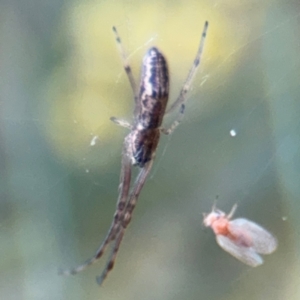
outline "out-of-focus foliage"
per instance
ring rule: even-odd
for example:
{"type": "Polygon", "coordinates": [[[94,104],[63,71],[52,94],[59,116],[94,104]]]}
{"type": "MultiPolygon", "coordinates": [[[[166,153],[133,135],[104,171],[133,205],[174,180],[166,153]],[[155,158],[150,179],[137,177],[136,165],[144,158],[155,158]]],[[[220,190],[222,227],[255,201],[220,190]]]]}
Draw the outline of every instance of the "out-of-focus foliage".
{"type": "MultiPolygon", "coordinates": [[[[300,123],[300,70],[300,9],[297,1],[241,1],[233,0],[196,1],[28,1],[0,1],[0,162],[1,166],[0,197],[0,281],[1,299],[211,299],[299,299],[300,245],[299,237],[300,123]],[[117,195],[122,143],[127,131],[111,123],[108,117],[115,116],[131,120],[133,107],[132,92],[127,80],[111,29],[113,25],[117,26],[137,81],[142,57],[150,46],[157,45],[167,57],[171,72],[171,91],[170,102],[174,101],[193,61],[205,20],[210,23],[201,67],[192,85],[183,122],[171,136],[162,138],[152,173],[141,195],[131,224],[124,239],[115,267],[101,289],[94,280],[104,266],[103,262],[69,279],[57,275],[58,268],[77,265],[92,255],[108,229],[113,215],[117,195]],[[212,233],[202,227],[202,213],[210,210],[217,197],[217,206],[228,212],[234,203],[238,204],[237,215],[257,222],[275,234],[279,241],[279,249],[267,258],[263,266],[251,269],[237,261],[219,248],[212,233]]],[[[175,113],[164,120],[169,124],[176,117],[175,113]]]]}

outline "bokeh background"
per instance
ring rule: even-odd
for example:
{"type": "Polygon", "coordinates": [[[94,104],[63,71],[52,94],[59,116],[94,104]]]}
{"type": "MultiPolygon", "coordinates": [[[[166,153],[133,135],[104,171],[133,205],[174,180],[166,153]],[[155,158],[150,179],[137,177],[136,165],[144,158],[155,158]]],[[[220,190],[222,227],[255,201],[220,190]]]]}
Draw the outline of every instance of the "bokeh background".
{"type": "MultiPolygon", "coordinates": [[[[298,0],[251,0],[119,1],[1,0],[0,5],[0,271],[0,293],[3,300],[22,299],[173,299],[299,299],[300,249],[300,117],[300,8],[298,0]],[[171,75],[171,103],[176,97],[194,59],[205,19],[210,22],[202,63],[192,86],[183,122],[171,136],[162,138],[153,169],[141,194],[131,225],[127,231],[114,270],[100,289],[94,278],[101,273],[105,259],[76,276],[67,277],[57,276],[57,270],[77,265],[92,255],[104,237],[112,219],[117,197],[122,143],[127,131],[108,121],[112,115],[132,120],[133,101],[132,94],[111,29],[113,25],[117,27],[129,56],[135,77],[138,81],[142,57],[150,46],[157,45],[168,58],[171,75]],[[213,233],[202,226],[202,213],[209,212],[215,200],[220,209],[228,212],[234,204],[238,204],[237,216],[248,218],[268,228],[279,240],[278,250],[266,258],[263,266],[253,269],[234,259],[217,245],[213,233]]],[[[175,112],[164,120],[167,125],[177,117],[175,112]]]]}

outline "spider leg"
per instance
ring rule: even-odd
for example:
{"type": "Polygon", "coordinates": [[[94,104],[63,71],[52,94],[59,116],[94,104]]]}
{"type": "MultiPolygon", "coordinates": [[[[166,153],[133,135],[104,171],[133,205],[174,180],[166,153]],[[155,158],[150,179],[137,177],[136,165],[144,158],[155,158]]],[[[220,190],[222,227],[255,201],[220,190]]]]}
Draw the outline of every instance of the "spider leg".
{"type": "Polygon", "coordinates": [[[124,217],[122,226],[125,228],[127,227],[131,220],[132,214],[137,202],[140,193],[151,170],[153,163],[153,159],[152,159],[145,165],[139,174],[134,184],[134,186],[129,199],[127,203],[126,208],[124,213],[124,217]]]}
{"type": "Polygon", "coordinates": [[[173,111],[181,104],[183,104],[186,100],[186,95],[190,88],[192,81],[194,78],[196,74],[198,68],[200,64],[203,51],[204,45],[205,40],[208,27],[208,23],[206,20],[204,27],[201,37],[200,44],[193,64],[191,68],[180,92],[179,96],[166,112],[166,114],[167,114],[173,111]]]}
{"type": "Polygon", "coordinates": [[[122,161],[122,166],[120,178],[119,195],[113,221],[107,234],[104,240],[98,249],[93,257],[89,259],[84,263],[72,269],[68,270],[63,270],[58,273],[65,275],[73,275],[83,270],[89,266],[93,264],[100,259],[109,243],[116,237],[117,231],[121,229],[119,225],[122,221],[124,212],[129,193],[131,177],[131,161],[126,153],[127,149],[127,142],[125,138],[124,147],[122,161]]]}
{"type": "Polygon", "coordinates": [[[98,284],[101,285],[107,276],[109,272],[113,269],[117,254],[122,240],[124,236],[125,230],[125,228],[121,227],[120,232],[118,232],[111,255],[107,264],[102,274],[96,278],[98,284]]]}
{"type": "Polygon", "coordinates": [[[177,127],[181,122],[183,118],[185,109],[185,104],[183,103],[182,102],[179,114],[177,118],[171,125],[168,129],[164,128],[162,128],[160,129],[162,133],[166,134],[167,135],[171,134],[177,127]]]}
{"type": "Polygon", "coordinates": [[[101,276],[97,277],[97,281],[100,286],[107,276],[109,272],[113,269],[114,265],[120,245],[124,235],[126,228],[130,222],[132,214],[137,202],[140,193],[143,187],[151,169],[153,163],[153,159],[147,163],[141,170],[137,177],[125,209],[125,211],[122,222],[118,231],[116,231],[116,238],[114,246],[111,255],[105,268],[101,276]]]}
{"type": "Polygon", "coordinates": [[[119,119],[115,117],[111,117],[110,120],[116,124],[118,125],[129,129],[132,130],[132,125],[128,122],[124,120],[119,119]]]}
{"type": "Polygon", "coordinates": [[[112,27],[114,28],[112,28],[114,32],[116,40],[121,56],[123,62],[123,66],[129,80],[132,90],[133,90],[135,103],[137,106],[138,102],[138,97],[135,79],[134,79],[131,68],[128,62],[128,57],[122,45],[121,39],[119,35],[115,26],[112,27]]]}

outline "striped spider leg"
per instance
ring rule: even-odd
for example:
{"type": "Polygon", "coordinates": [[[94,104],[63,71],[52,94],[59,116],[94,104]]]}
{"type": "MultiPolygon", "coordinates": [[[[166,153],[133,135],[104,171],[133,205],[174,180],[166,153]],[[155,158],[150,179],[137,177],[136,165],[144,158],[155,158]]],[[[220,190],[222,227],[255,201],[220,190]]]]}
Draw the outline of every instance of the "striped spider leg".
{"type": "Polygon", "coordinates": [[[131,220],[132,214],[141,191],[151,170],[159,140],[161,132],[165,134],[171,134],[179,124],[183,116],[185,106],[186,96],[200,63],[205,39],[208,26],[208,22],[205,22],[199,47],[191,69],[177,99],[166,112],[166,108],[169,95],[169,74],[167,62],[163,54],[155,47],[150,48],[143,59],[139,92],[138,94],[136,85],[126,53],[123,48],[121,40],[115,27],[113,29],[123,62],[123,65],[133,91],[135,104],[133,125],[127,122],[113,117],[110,119],[115,123],[126,128],[130,129],[130,133],[125,137],[123,145],[122,161],[119,190],[119,195],[112,223],[108,232],[104,240],[93,257],[74,269],[62,271],[61,274],[68,275],[78,273],[101,258],[109,244],[113,242],[111,255],[101,276],[96,279],[100,286],[113,266],[125,231],[131,220]],[[180,106],[178,117],[168,129],[161,127],[164,115],[180,106]],[[132,166],[138,166],[140,170],[130,192],[132,166]]]}

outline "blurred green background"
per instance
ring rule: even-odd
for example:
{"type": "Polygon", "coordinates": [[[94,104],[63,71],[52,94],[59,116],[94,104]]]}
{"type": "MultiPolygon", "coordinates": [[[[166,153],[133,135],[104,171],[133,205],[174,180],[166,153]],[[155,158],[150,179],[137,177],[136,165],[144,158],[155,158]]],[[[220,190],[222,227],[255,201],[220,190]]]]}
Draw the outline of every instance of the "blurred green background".
{"type": "MultiPolygon", "coordinates": [[[[1,0],[0,5],[0,157],[0,287],[1,299],[212,299],[299,299],[300,249],[300,133],[300,10],[299,1],[270,0],[264,1],[253,0],[117,1],[1,0]],[[150,46],[157,45],[168,58],[171,75],[171,103],[176,97],[194,59],[205,19],[210,22],[202,63],[192,86],[183,122],[171,136],[162,138],[152,172],[141,194],[131,225],[127,231],[114,270],[100,289],[94,278],[101,273],[106,259],[74,277],[59,277],[56,270],[77,265],[92,256],[108,230],[115,208],[120,168],[122,142],[128,131],[109,122],[111,115],[132,120],[133,97],[111,29],[113,25],[117,27],[129,56],[134,75],[138,79],[142,57],[150,46]],[[275,253],[267,257],[263,266],[253,269],[234,259],[217,245],[213,233],[202,226],[202,213],[209,212],[217,197],[217,207],[227,212],[237,203],[237,216],[248,218],[264,226],[277,236],[280,246],[275,253]]],[[[176,117],[176,113],[164,119],[167,125],[176,117]]]]}

